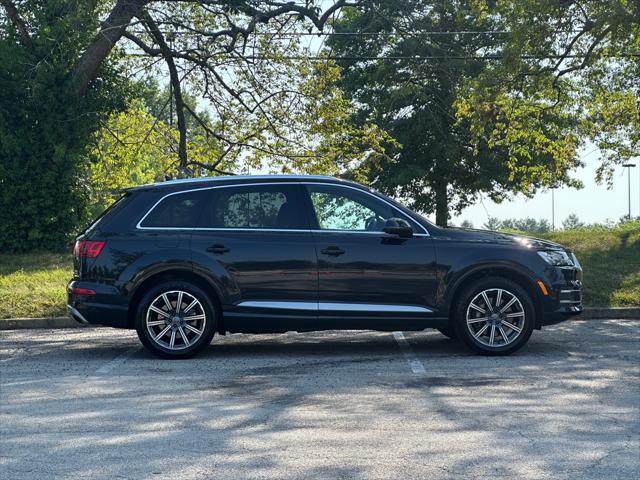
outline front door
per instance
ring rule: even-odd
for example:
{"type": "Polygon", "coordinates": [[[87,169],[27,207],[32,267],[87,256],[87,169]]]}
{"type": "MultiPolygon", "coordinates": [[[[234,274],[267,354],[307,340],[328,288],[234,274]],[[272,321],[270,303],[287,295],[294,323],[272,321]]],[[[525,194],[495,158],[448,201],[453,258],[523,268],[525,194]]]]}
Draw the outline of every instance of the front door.
{"type": "Polygon", "coordinates": [[[207,204],[200,218],[199,228],[192,233],[191,246],[195,265],[205,265],[221,283],[221,287],[225,292],[225,323],[229,330],[266,331],[297,327],[306,317],[313,322],[317,313],[317,257],[307,215],[302,202],[303,194],[302,187],[295,184],[276,183],[267,185],[251,184],[211,189],[207,204]]]}
{"type": "Polygon", "coordinates": [[[355,327],[386,328],[378,320],[396,318],[398,328],[408,326],[401,320],[415,321],[432,317],[436,305],[437,283],[434,246],[426,230],[391,204],[376,196],[360,189],[348,186],[310,183],[306,185],[311,213],[312,228],[318,254],[319,286],[318,290],[319,314],[326,319],[334,319],[337,328],[355,327]],[[409,238],[403,238],[383,231],[387,219],[399,217],[407,221],[413,227],[414,235],[409,238]]]}

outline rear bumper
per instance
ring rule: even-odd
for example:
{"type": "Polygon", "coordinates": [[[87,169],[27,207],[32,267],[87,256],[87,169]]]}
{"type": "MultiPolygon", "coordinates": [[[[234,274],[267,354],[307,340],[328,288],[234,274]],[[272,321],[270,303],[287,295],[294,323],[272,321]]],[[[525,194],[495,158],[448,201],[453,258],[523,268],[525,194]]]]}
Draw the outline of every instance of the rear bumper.
{"type": "Polygon", "coordinates": [[[111,286],[90,282],[72,281],[68,284],[67,291],[67,309],[71,317],[77,321],[84,324],[96,324],[109,326],[117,328],[130,328],[128,320],[128,298],[122,296],[116,288],[111,286]],[[73,287],[86,288],[95,291],[97,295],[76,295],[71,292],[73,287]]]}

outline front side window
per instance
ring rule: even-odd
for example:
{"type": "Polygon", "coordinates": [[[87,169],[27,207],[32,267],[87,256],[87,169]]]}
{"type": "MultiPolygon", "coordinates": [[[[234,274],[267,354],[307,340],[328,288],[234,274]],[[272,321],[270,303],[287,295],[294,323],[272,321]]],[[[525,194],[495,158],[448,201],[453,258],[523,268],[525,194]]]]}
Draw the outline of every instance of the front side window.
{"type": "Polygon", "coordinates": [[[309,229],[302,203],[299,199],[298,187],[291,185],[284,185],[244,186],[211,189],[207,204],[200,226],[204,228],[255,229],[309,229]]]}
{"type": "Polygon", "coordinates": [[[390,206],[364,193],[354,190],[328,185],[318,185],[308,185],[308,190],[320,229],[325,230],[358,231],[383,231],[387,219],[399,216],[397,212],[390,206]]]}
{"type": "Polygon", "coordinates": [[[168,195],[157,204],[142,221],[139,226],[149,228],[193,228],[197,226],[200,213],[204,204],[205,197],[201,191],[186,192],[168,195]]]}

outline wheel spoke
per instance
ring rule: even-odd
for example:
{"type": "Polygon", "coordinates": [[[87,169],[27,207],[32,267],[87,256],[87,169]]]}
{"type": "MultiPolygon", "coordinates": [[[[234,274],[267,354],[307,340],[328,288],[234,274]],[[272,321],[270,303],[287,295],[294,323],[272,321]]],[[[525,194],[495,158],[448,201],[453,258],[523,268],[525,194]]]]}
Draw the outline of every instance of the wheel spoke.
{"type": "Polygon", "coordinates": [[[152,326],[165,325],[166,321],[164,320],[158,320],[154,321],[147,321],[147,325],[150,326],[152,326]]]}
{"type": "Polygon", "coordinates": [[[165,335],[171,327],[169,324],[168,326],[163,329],[155,338],[154,337],[155,341],[157,341],[165,335]]]}
{"type": "Polygon", "coordinates": [[[479,318],[468,319],[467,322],[469,324],[477,323],[488,320],[488,317],[477,317],[479,318]]]}
{"type": "Polygon", "coordinates": [[[502,321],[502,324],[515,331],[518,333],[519,333],[523,330],[522,329],[516,326],[505,321],[502,321]]]}
{"type": "Polygon", "coordinates": [[[189,347],[190,343],[186,335],[182,326],[179,327],[179,332],[182,338],[185,345],[185,346],[189,347]]]}
{"type": "Polygon", "coordinates": [[[496,327],[497,326],[493,325],[491,327],[490,338],[489,342],[492,347],[494,343],[494,342],[496,327]]]}
{"type": "Polygon", "coordinates": [[[170,314],[158,308],[153,305],[152,305],[148,308],[151,310],[157,313],[158,314],[168,318],[169,316],[170,318],[170,314]]]}
{"type": "Polygon", "coordinates": [[[185,321],[190,321],[204,319],[206,315],[202,314],[198,314],[200,315],[196,315],[185,317],[184,318],[185,321]]]}
{"type": "Polygon", "coordinates": [[[176,336],[176,330],[172,330],[169,346],[169,347],[173,349],[174,347],[176,336]]]}
{"type": "Polygon", "coordinates": [[[193,307],[199,303],[197,299],[194,299],[183,311],[184,315],[185,314],[190,311],[193,307]]]}
{"type": "Polygon", "coordinates": [[[500,309],[500,313],[504,313],[507,309],[517,301],[517,297],[513,296],[510,301],[506,303],[505,306],[500,309]]]}
{"type": "Polygon", "coordinates": [[[500,309],[499,308],[501,301],[503,289],[498,289],[497,295],[496,298],[496,309],[500,309]]]}
{"type": "Polygon", "coordinates": [[[180,308],[182,304],[183,294],[183,292],[179,290],[178,294],[176,306],[176,313],[177,315],[180,311],[180,308]]]}
{"type": "Polygon", "coordinates": [[[508,337],[505,332],[501,324],[499,327],[499,329],[500,333],[503,338],[505,342],[505,344],[509,343],[509,341],[508,337]]]}
{"type": "Polygon", "coordinates": [[[482,309],[482,308],[478,306],[473,303],[470,303],[470,308],[472,308],[479,312],[483,314],[487,313],[485,309],[482,309]]]}
{"type": "Polygon", "coordinates": [[[473,335],[476,339],[480,337],[486,330],[488,328],[488,324],[485,324],[483,327],[474,334],[473,335]]]}
{"type": "Polygon", "coordinates": [[[202,334],[202,330],[200,330],[188,324],[185,324],[184,327],[185,328],[190,331],[198,335],[200,335],[202,334]]]}
{"type": "Polygon", "coordinates": [[[505,315],[506,318],[513,318],[520,317],[525,315],[524,312],[517,312],[513,313],[510,313],[505,315]]]}
{"type": "Polygon", "coordinates": [[[486,305],[490,312],[493,312],[493,307],[486,293],[486,291],[482,291],[482,296],[484,300],[486,305]]]}
{"type": "Polygon", "coordinates": [[[162,298],[168,311],[171,311],[173,308],[166,294],[162,294],[162,298]]]}

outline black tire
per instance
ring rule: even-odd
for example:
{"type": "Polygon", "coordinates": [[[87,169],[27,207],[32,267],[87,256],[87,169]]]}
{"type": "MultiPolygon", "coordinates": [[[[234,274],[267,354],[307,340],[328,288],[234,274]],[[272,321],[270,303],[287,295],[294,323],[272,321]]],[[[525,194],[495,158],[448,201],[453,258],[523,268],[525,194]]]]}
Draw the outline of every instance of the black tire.
{"type": "Polygon", "coordinates": [[[442,334],[447,337],[453,340],[458,340],[459,338],[454,328],[438,328],[437,330],[442,334]]]}
{"type": "MultiPolygon", "coordinates": [[[[489,277],[475,281],[465,288],[457,298],[453,311],[453,319],[455,330],[459,338],[471,349],[480,354],[494,356],[508,355],[520,349],[527,343],[534,329],[535,317],[535,308],[529,293],[517,283],[507,279],[496,277],[489,277]],[[484,313],[473,313],[478,318],[489,318],[486,322],[481,320],[468,326],[467,319],[467,314],[476,308],[469,306],[474,299],[481,298],[482,292],[488,292],[489,303],[496,303],[499,299],[490,295],[499,290],[504,290],[506,300],[499,304],[501,308],[491,305],[487,308],[486,302],[480,301],[480,308],[486,310],[486,317],[484,313]],[[493,330],[495,332],[503,325],[502,332],[506,333],[507,339],[500,333],[500,341],[505,344],[495,346],[487,345],[486,332],[476,338],[469,329],[478,329],[474,331],[475,335],[486,326],[485,332],[493,330]],[[504,313],[499,313],[513,297],[507,295],[515,296],[518,300],[504,313]],[[520,310],[525,314],[517,317],[517,322],[509,318],[501,318],[510,315],[517,315],[520,310]],[[505,326],[511,324],[520,331],[505,326]],[[517,313],[508,313],[513,309],[517,313]],[[496,326],[494,327],[492,322],[496,322],[496,326]]],[[[471,321],[477,320],[471,317],[471,321]]]]}
{"type": "MultiPolygon", "coordinates": [[[[157,285],[145,292],[137,307],[135,325],[138,336],[143,345],[156,356],[167,359],[182,359],[192,357],[210,344],[215,332],[218,312],[207,294],[199,287],[189,282],[181,281],[167,281],[157,285]],[[190,312],[197,308],[196,314],[204,315],[202,328],[198,329],[198,325],[193,324],[196,329],[202,332],[198,338],[197,333],[188,331],[184,319],[190,317],[182,315],[182,325],[186,326],[181,330],[180,335],[171,332],[180,326],[173,327],[161,338],[165,339],[167,334],[178,339],[180,349],[176,350],[163,345],[154,339],[150,331],[155,328],[147,326],[147,314],[152,303],[164,294],[169,294],[170,303],[175,307],[171,295],[178,295],[170,292],[185,292],[185,298],[191,297],[199,302],[190,312]],[[186,332],[187,340],[182,340],[182,334],[186,332]],[[193,343],[186,344],[190,335],[193,343]]],[[[156,315],[156,321],[168,319],[168,315],[156,315]]],[[[154,329],[164,331],[164,325],[159,325],[154,329]]],[[[187,304],[185,300],[182,305],[187,304]]]]}

